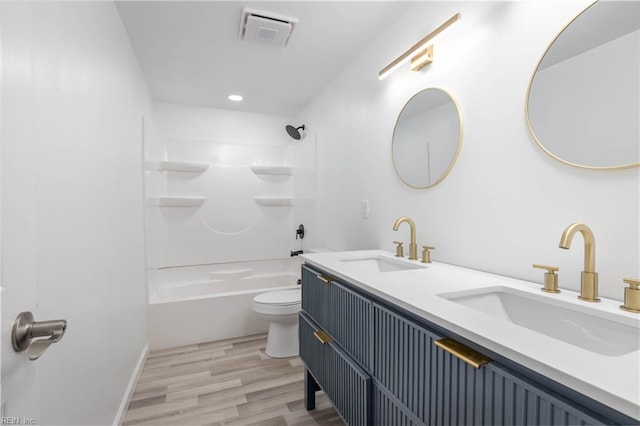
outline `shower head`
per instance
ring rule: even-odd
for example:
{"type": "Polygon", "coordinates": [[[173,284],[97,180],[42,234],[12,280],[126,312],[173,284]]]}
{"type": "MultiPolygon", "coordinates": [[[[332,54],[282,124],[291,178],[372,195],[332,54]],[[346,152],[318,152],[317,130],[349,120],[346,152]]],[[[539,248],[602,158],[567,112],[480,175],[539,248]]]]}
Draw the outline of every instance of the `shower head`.
{"type": "Polygon", "coordinates": [[[286,130],[290,137],[291,137],[296,140],[300,140],[302,136],[300,130],[304,131],[305,129],[305,125],[300,126],[296,128],[296,127],[290,125],[286,125],[286,130]]]}

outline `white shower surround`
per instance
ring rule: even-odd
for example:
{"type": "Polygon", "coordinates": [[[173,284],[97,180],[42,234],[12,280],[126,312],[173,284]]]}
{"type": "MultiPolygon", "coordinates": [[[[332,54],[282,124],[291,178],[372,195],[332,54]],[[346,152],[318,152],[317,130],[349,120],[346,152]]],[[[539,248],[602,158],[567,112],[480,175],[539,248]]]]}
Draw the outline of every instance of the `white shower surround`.
{"type": "Polygon", "coordinates": [[[268,324],[252,312],[252,300],[258,293],[295,287],[300,274],[299,260],[289,257],[290,251],[303,250],[302,240],[295,239],[295,230],[301,222],[313,233],[314,227],[310,220],[301,221],[300,217],[313,217],[315,190],[315,137],[293,142],[283,128],[293,120],[288,117],[158,103],[154,107],[154,129],[148,129],[146,159],[150,165],[146,173],[146,194],[148,201],[165,197],[203,197],[203,204],[180,207],[148,202],[146,209],[148,283],[149,289],[148,330],[151,347],[155,349],[185,345],[268,331],[268,324]],[[210,166],[196,172],[167,171],[153,165],[175,163],[203,163],[210,166]]]}

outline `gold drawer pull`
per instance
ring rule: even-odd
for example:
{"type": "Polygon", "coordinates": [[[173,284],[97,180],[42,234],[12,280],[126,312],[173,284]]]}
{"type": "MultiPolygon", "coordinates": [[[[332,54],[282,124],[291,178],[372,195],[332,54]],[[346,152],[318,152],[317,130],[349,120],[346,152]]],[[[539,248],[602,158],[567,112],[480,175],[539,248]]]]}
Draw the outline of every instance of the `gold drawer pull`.
{"type": "Polygon", "coordinates": [[[321,281],[327,284],[329,284],[333,279],[334,278],[324,275],[317,275],[317,278],[321,281]]]}
{"type": "Polygon", "coordinates": [[[450,338],[446,338],[434,341],[434,344],[447,352],[478,369],[483,365],[493,361],[493,360],[478,352],[450,338]]]}
{"type": "Polygon", "coordinates": [[[315,333],[314,331],[314,335],[324,346],[324,344],[331,343],[333,340],[328,334],[323,331],[316,331],[315,333]]]}

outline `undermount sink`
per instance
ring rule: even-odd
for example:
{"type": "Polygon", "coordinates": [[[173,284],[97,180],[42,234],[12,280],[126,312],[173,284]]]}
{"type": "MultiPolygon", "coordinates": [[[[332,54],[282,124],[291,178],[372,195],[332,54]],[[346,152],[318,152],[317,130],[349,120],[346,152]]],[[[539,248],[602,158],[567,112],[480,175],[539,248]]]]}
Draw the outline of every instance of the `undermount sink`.
{"type": "Polygon", "coordinates": [[[640,330],[639,323],[633,319],[585,306],[578,306],[562,300],[555,300],[541,295],[537,295],[507,287],[492,287],[481,289],[439,294],[438,296],[492,316],[598,354],[609,356],[620,356],[640,349],[640,330]]]}
{"type": "Polygon", "coordinates": [[[373,256],[364,258],[362,257],[355,258],[341,259],[341,262],[348,262],[364,269],[377,271],[378,272],[389,272],[416,269],[421,269],[426,267],[417,264],[413,264],[398,260],[381,256],[373,256]]]}

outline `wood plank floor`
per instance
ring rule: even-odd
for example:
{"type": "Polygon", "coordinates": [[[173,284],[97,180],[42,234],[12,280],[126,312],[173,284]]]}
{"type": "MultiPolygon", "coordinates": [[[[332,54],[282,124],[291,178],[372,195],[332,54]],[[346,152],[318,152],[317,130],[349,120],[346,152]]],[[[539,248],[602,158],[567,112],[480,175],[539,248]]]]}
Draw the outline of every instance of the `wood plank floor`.
{"type": "Polygon", "coordinates": [[[324,394],[318,392],[315,411],[304,410],[303,397],[304,366],[299,358],[272,359],[265,355],[266,335],[262,334],[214,342],[156,351],[149,353],[128,409],[123,425],[269,425],[340,425],[344,424],[324,394]]]}

